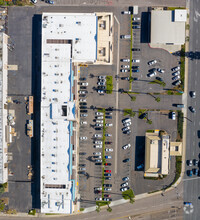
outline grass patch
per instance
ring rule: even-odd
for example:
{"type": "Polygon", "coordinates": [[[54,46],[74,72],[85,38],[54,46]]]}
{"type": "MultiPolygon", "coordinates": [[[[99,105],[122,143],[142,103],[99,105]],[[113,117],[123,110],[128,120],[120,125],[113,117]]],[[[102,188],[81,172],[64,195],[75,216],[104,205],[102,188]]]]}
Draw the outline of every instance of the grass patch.
{"type": "Polygon", "coordinates": [[[178,111],[177,120],[177,124],[178,138],[177,137],[178,141],[180,136],[181,141],[180,139],[181,142],[183,135],[183,118],[184,116],[182,111],[178,110],[177,113],[178,111]]]}
{"type": "Polygon", "coordinates": [[[80,211],[84,211],[84,208],[80,208],[80,211]]]}
{"type": "Polygon", "coordinates": [[[141,94],[138,92],[133,92],[129,91],[125,91],[122,93],[133,94],[141,94]]]}
{"type": "Polygon", "coordinates": [[[138,112],[138,117],[139,117],[148,110],[144,109],[139,109],[138,112]]]}
{"type": "Polygon", "coordinates": [[[126,200],[130,199],[130,201],[135,201],[133,200],[135,196],[132,189],[130,189],[124,192],[122,192],[122,197],[126,200]]]}
{"type": "Polygon", "coordinates": [[[148,130],[145,132],[150,133],[154,133],[154,130],[148,130]]]}
{"type": "Polygon", "coordinates": [[[113,76],[106,76],[106,93],[108,94],[112,94],[113,90],[113,76]]]}
{"type": "Polygon", "coordinates": [[[136,101],[136,96],[131,96],[131,101],[136,101]]]}
{"type": "Polygon", "coordinates": [[[147,119],[146,123],[151,124],[152,124],[152,120],[148,119],[147,119]]]}
{"type": "Polygon", "coordinates": [[[6,188],[7,188],[7,182],[3,184],[0,184],[0,194],[4,193],[6,188]]]}
{"type": "Polygon", "coordinates": [[[173,183],[173,184],[176,183],[176,182],[179,178],[181,173],[182,163],[182,157],[180,156],[176,156],[176,170],[175,177],[173,183]]]}
{"type": "Polygon", "coordinates": [[[131,110],[133,109],[124,109],[123,112],[124,112],[124,116],[129,115],[130,117],[134,117],[136,113],[131,110]]]}
{"type": "Polygon", "coordinates": [[[36,214],[36,210],[35,209],[31,209],[30,211],[29,209],[28,215],[35,215],[36,214]]]}
{"type": "Polygon", "coordinates": [[[161,100],[161,98],[160,97],[156,97],[155,100],[156,102],[160,102],[161,100]]]}
{"type": "Polygon", "coordinates": [[[186,9],[183,7],[167,7],[167,10],[171,10],[180,9],[186,9]]]}
{"type": "Polygon", "coordinates": [[[159,80],[155,80],[148,83],[151,84],[157,84],[163,87],[167,86],[166,85],[166,83],[159,80]]]}
{"type": "MultiPolygon", "coordinates": [[[[131,80],[132,78],[132,49],[133,35],[132,22],[133,18],[133,14],[131,14],[131,22],[130,20],[131,24],[131,34],[130,32],[131,36],[130,51],[130,76],[129,76],[131,80]]],[[[132,81],[129,81],[129,90],[132,90],[132,81]]]]}
{"type": "Polygon", "coordinates": [[[110,204],[110,202],[104,201],[97,201],[96,204],[99,208],[100,207],[105,206],[110,204]]]}

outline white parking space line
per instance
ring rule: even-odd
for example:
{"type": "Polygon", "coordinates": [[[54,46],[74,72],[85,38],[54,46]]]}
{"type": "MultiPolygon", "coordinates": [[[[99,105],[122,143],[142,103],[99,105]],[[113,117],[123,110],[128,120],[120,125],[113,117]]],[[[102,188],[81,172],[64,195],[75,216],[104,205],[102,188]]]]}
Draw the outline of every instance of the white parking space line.
{"type": "Polygon", "coordinates": [[[200,179],[200,177],[195,177],[197,178],[192,178],[188,179],[190,178],[186,179],[183,179],[183,181],[195,180],[200,179]]]}
{"type": "MultiPolygon", "coordinates": [[[[118,144],[118,111],[116,111],[116,125],[115,129],[116,127],[115,134],[115,175],[117,172],[117,160],[118,144]]],[[[119,58],[120,42],[120,24],[116,16],[114,16],[115,19],[118,24],[118,44],[117,59],[117,77],[119,74],[119,58]]],[[[117,92],[116,93],[116,109],[118,109],[118,94],[119,96],[118,92],[117,92]]],[[[118,79],[116,82],[116,91],[119,91],[118,90],[119,85],[118,83],[118,79]]]]}

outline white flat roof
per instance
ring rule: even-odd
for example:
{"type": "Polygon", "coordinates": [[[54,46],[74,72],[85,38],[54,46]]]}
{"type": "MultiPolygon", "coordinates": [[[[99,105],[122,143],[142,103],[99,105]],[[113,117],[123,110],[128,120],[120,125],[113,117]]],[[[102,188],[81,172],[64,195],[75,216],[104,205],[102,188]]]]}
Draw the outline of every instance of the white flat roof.
{"type": "Polygon", "coordinates": [[[42,19],[43,27],[43,45],[47,39],[70,40],[72,41],[72,62],[95,62],[97,54],[97,16],[93,13],[43,13],[42,19]]]}
{"type": "Polygon", "coordinates": [[[177,22],[173,21],[172,14],[174,12],[170,11],[159,11],[153,10],[151,13],[151,44],[170,44],[181,45],[185,43],[185,22],[177,22]]]}
{"type": "Polygon", "coordinates": [[[177,9],[174,10],[175,16],[175,21],[177,22],[181,21],[179,22],[186,22],[187,18],[187,10],[177,9]]]}

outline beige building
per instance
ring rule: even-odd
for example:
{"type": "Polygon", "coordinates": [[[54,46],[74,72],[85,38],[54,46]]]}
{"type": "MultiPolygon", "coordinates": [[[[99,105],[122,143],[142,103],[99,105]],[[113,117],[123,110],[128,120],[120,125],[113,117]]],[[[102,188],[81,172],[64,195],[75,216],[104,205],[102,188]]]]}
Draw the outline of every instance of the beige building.
{"type": "Polygon", "coordinates": [[[166,132],[162,132],[158,130],[154,130],[156,131],[150,133],[146,133],[145,142],[145,172],[144,176],[152,176],[167,175],[169,174],[170,164],[169,162],[170,156],[178,156],[182,155],[182,143],[180,142],[171,142],[170,144],[170,137],[166,132]]]}

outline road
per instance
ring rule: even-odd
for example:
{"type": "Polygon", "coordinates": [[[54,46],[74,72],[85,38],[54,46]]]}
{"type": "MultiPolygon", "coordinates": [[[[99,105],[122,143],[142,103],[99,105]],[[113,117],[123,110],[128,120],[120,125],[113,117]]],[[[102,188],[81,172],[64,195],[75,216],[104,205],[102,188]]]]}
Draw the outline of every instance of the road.
{"type": "MultiPolygon", "coordinates": [[[[192,122],[188,121],[187,122],[186,158],[186,160],[193,159],[199,159],[200,148],[199,147],[199,140],[197,136],[197,131],[200,130],[200,114],[199,110],[200,102],[199,95],[200,97],[200,89],[199,87],[200,79],[198,76],[200,67],[200,63],[199,59],[194,57],[194,58],[189,60],[188,88],[188,92],[191,91],[196,91],[197,94],[195,99],[193,99],[188,95],[188,100],[187,102],[188,106],[192,106],[198,111],[194,114],[189,111],[187,117],[192,120],[192,122]]],[[[184,187],[184,201],[188,201],[192,202],[193,206],[193,213],[189,214],[185,214],[185,219],[190,220],[195,220],[200,219],[200,215],[199,210],[200,201],[198,198],[200,195],[200,188],[199,186],[200,182],[200,178],[193,178],[185,176],[184,187]]],[[[200,28],[199,24],[200,20],[200,7],[199,0],[190,1],[190,44],[189,51],[195,52],[199,52],[200,48],[200,28]]],[[[186,171],[195,167],[188,167],[186,164],[186,171]]]]}

